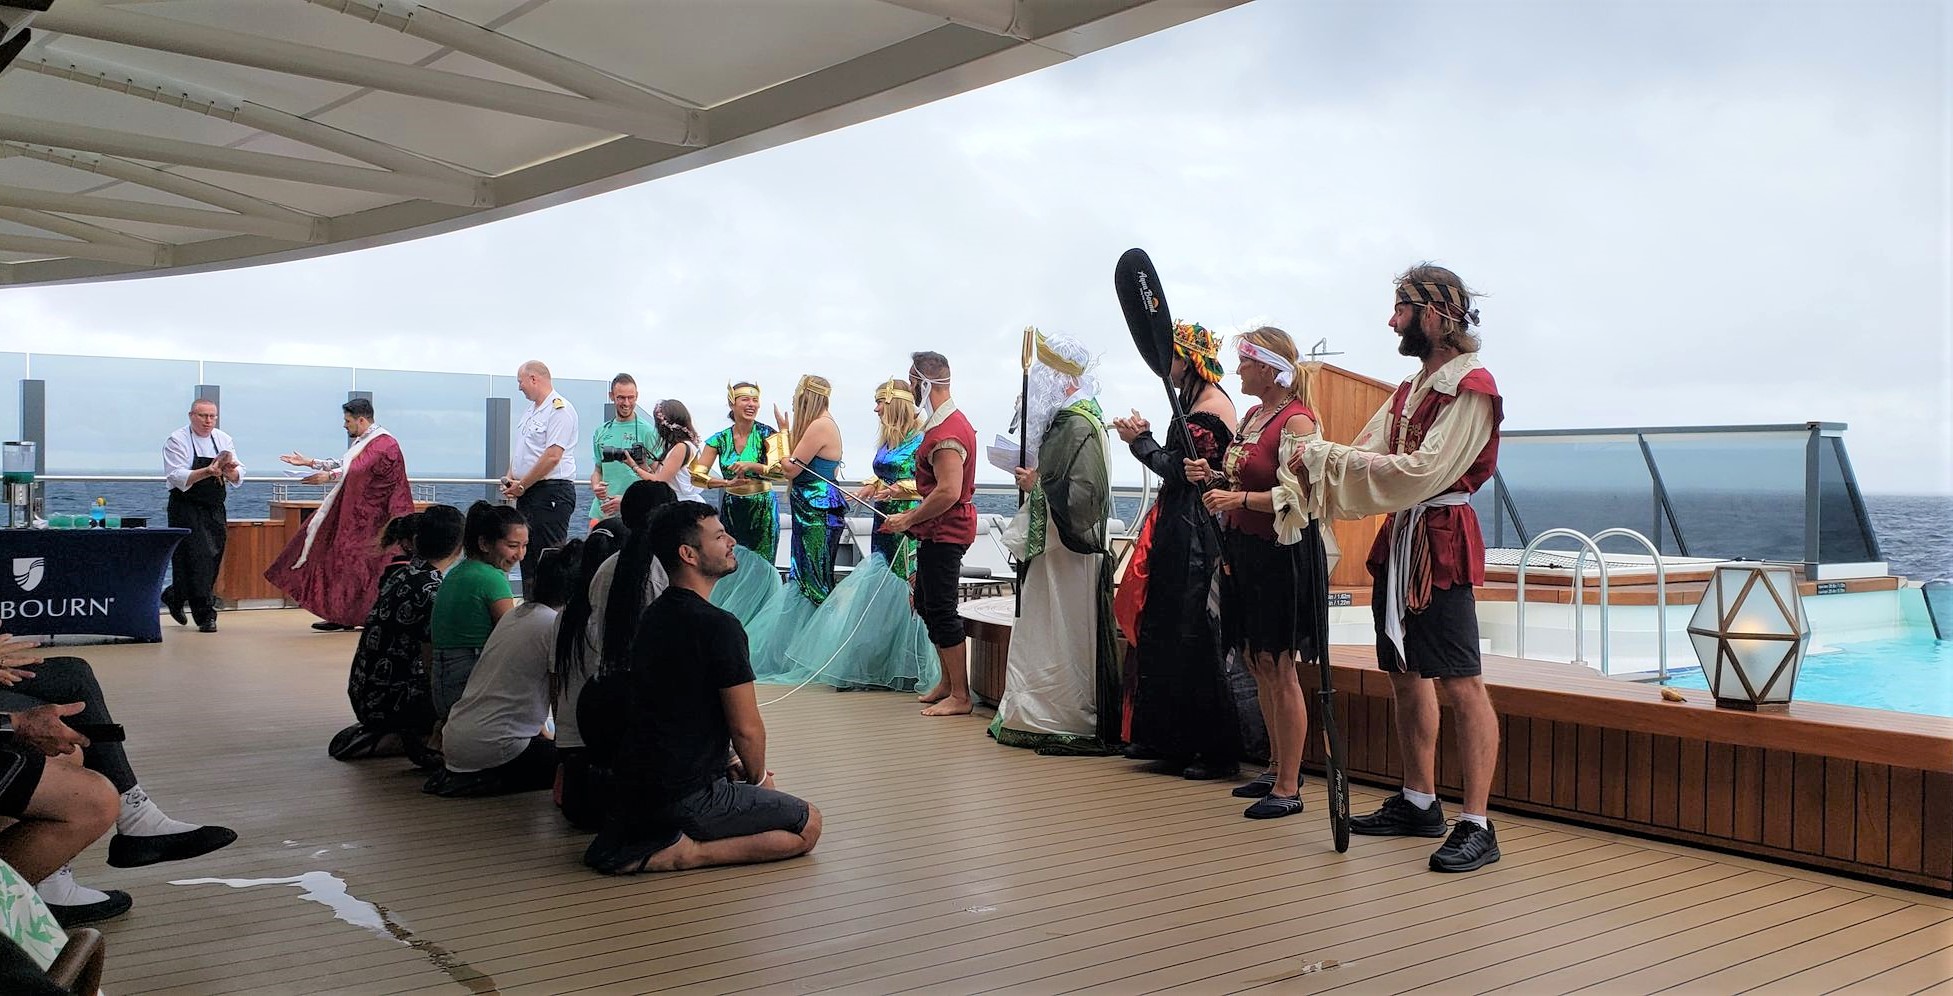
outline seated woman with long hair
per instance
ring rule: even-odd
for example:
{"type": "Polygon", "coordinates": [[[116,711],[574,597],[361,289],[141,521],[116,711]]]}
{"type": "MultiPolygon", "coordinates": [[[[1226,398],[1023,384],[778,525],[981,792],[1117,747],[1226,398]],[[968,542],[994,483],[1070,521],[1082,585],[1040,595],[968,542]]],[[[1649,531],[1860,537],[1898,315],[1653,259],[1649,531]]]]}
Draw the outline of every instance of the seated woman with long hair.
{"type": "Polygon", "coordinates": [[[421,512],[395,518],[388,526],[382,538],[396,545],[410,543],[414,555],[407,563],[390,565],[383,571],[375,604],[369,612],[354,655],[349,676],[348,694],[357,723],[334,736],[328,754],[341,761],[374,755],[389,735],[397,737],[406,753],[418,766],[429,767],[440,764],[440,757],[426,746],[435,718],[429,683],[430,644],[429,625],[443,573],[461,559],[464,521],[461,511],[449,505],[434,505],[421,512]]]}
{"type": "MultiPolygon", "coordinates": [[[[674,501],[672,489],[665,483],[639,480],[626,489],[620,508],[622,539],[605,530],[594,531],[586,545],[580,579],[558,621],[552,695],[557,726],[556,742],[562,775],[559,805],[572,826],[594,832],[602,821],[601,800],[606,768],[593,760],[579,723],[583,690],[603,666],[613,590],[631,537],[645,536],[654,512],[674,501]]],[[[636,602],[639,611],[664,588],[662,576],[655,564],[639,584],[627,585],[618,600],[618,626],[635,619],[629,606],[636,602]]],[[[641,549],[623,575],[627,578],[640,578],[637,564],[648,554],[641,549]]]]}

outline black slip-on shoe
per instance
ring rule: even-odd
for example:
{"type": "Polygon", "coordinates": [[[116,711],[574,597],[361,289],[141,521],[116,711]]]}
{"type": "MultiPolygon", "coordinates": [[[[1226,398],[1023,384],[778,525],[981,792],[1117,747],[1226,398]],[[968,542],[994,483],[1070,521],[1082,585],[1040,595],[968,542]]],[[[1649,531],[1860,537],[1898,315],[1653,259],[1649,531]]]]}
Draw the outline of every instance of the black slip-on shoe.
{"type": "Polygon", "coordinates": [[[75,928],[107,920],[125,914],[133,905],[132,897],[126,892],[119,890],[106,890],[106,898],[94,903],[73,905],[45,904],[58,923],[65,928],[75,928]]]}
{"type": "Polygon", "coordinates": [[[1443,845],[1430,856],[1429,863],[1431,870],[1441,872],[1469,872],[1498,861],[1501,857],[1495,833],[1489,824],[1482,826],[1472,821],[1460,819],[1455,824],[1449,837],[1443,845]]]}
{"type": "Polygon", "coordinates": [[[1274,819],[1298,814],[1304,811],[1304,805],[1299,796],[1281,796],[1270,793],[1244,810],[1244,817],[1252,819],[1274,819]]]}
{"type": "Polygon", "coordinates": [[[134,836],[117,833],[111,838],[107,861],[111,867],[124,868],[139,867],[166,861],[185,860],[218,850],[236,841],[237,833],[225,827],[207,825],[179,833],[144,836],[134,836]]]}
{"type": "Polygon", "coordinates": [[[1353,817],[1350,821],[1350,831],[1355,834],[1373,836],[1411,836],[1437,838],[1446,834],[1446,823],[1441,802],[1435,802],[1427,809],[1419,809],[1400,793],[1389,797],[1374,813],[1353,817]]]}
{"type": "Polygon", "coordinates": [[[162,594],[162,604],[176,624],[188,626],[190,620],[186,614],[184,601],[167,587],[162,594]]]}
{"type": "Polygon", "coordinates": [[[1260,798],[1269,795],[1272,791],[1275,780],[1275,773],[1270,769],[1259,774],[1252,780],[1233,789],[1231,793],[1235,798],[1260,798]]]}
{"type": "Polygon", "coordinates": [[[1219,763],[1197,760],[1183,767],[1180,773],[1183,778],[1196,781],[1233,779],[1238,776],[1239,766],[1234,763],[1219,763]]]}
{"type": "Polygon", "coordinates": [[[325,632],[334,632],[347,631],[355,628],[324,620],[311,624],[311,628],[316,631],[325,632]]]}

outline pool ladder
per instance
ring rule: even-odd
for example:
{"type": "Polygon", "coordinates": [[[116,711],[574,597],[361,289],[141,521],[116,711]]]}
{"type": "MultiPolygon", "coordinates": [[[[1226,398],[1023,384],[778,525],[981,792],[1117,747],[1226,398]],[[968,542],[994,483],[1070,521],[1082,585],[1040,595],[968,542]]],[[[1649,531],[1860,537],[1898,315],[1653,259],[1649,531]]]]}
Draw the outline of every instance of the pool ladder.
{"type": "Polygon", "coordinates": [[[1538,534],[1521,552],[1517,572],[1516,655],[1524,659],[1526,646],[1526,579],[1532,555],[1544,541],[1557,537],[1574,539],[1581,546],[1574,568],[1572,592],[1575,638],[1573,663],[1586,666],[1583,585],[1587,554],[1592,554],[1598,570],[1599,614],[1599,671],[1609,676],[1608,567],[1598,545],[1600,541],[1617,536],[1632,539],[1648,550],[1652,557],[1656,575],[1658,654],[1657,678],[1663,681],[1668,677],[1666,571],[1660,550],[1644,535],[1629,528],[1612,528],[1591,536],[1571,528],[1553,528],[1538,534]]]}

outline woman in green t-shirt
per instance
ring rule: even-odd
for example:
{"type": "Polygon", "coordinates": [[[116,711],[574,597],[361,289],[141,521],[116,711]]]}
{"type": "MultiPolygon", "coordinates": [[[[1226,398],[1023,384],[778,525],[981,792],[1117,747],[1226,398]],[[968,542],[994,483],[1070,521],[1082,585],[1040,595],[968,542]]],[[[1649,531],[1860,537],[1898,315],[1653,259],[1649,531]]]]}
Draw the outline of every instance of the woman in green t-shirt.
{"type": "Polygon", "coordinates": [[[437,716],[445,720],[454,702],[458,700],[496,622],[516,604],[507,574],[526,552],[528,529],[524,519],[514,505],[493,505],[477,500],[468,510],[463,543],[467,556],[446,572],[436,597],[428,631],[433,648],[433,666],[430,674],[433,703],[437,716]]]}

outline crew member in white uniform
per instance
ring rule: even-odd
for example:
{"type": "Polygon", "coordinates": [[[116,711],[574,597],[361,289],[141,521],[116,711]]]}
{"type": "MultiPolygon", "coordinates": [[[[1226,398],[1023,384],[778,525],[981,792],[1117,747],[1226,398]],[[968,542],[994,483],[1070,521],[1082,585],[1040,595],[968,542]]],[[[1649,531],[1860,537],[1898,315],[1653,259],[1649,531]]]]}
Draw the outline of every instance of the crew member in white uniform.
{"type": "Polygon", "coordinates": [[[522,585],[526,596],[542,551],[562,546],[567,539],[570,518],[574,511],[576,470],[574,459],[578,435],[578,419],[574,407],[554,390],[550,370],[541,361],[530,360],[518,367],[517,378],[521,393],[532,405],[520,420],[511,439],[509,469],[502,479],[503,498],[514,501],[528,524],[529,547],[522,561],[522,585]]]}

